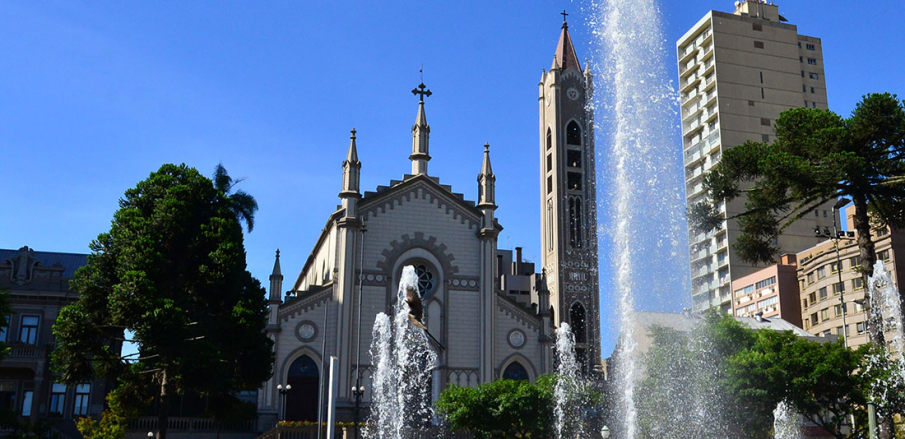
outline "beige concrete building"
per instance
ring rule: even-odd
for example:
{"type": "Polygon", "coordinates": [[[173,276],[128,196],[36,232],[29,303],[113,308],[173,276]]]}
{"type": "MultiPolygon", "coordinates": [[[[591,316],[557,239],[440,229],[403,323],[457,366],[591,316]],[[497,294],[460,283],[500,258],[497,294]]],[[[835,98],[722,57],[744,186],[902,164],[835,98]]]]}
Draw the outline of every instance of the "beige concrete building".
{"type": "Polygon", "coordinates": [[[801,310],[796,255],[783,255],[778,263],[741,278],[733,282],[733,314],[738,317],[756,317],[759,312],[763,318],[780,318],[800,328],[802,327],[801,316],[801,310]]]}
{"type": "MultiPolygon", "coordinates": [[[[839,265],[833,240],[828,240],[798,253],[798,272],[803,328],[814,335],[835,335],[848,334],[850,347],[856,347],[868,342],[865,311],[860,303],[865,297],[865,289],[860,272],[855,269],[861,265],[860,251],[857,245],[857,232],[848,232],[851,236],[839,240],[839,265]],[[845,323],[843,323],[843,310],[845,314],[845,323]]],[[[905,231],[893,229],[879,229],[874,234],[875,249],[878,260],[884,260],[896,286],[905,285],[905,267],[900,262],[905,254],[905,231]]],[[[848,230],[854,230],[852,218],[848,216],[848,230]]],[[[887,339],[891,339],[891,334],[887,334],[887,339]]]]}
{"type": "MultiPolygon", "coordinates": [[[[710,11],[677,41],[677,49],[687,202],[689,206],[704,200],[703,177],[720,159],[723,150],[749,141],[768,142],[774,140],[773,123],[782,111],[797,107],[828,108],[821,43],[820,39],[799,34],[797,28],[780,15],[778,6],[757,1],[737,2],[734,13],[710,11]]],[[[715,233],[689,234],[693,304],[694,312],[716,307],[731,313],[734,281],[761,269],[739,259],[732,247],[740,232],[736,220],[727,220],[715,233]]],[[[817,216],[802,219],[777,239],[781,254],[796,253],[818,243],[813,234],[814,226],[832,225],[828,206],[818,210],[817,216]]],[[[744,198],[719,207],[728,216],[744,210],[744,198]]]]}

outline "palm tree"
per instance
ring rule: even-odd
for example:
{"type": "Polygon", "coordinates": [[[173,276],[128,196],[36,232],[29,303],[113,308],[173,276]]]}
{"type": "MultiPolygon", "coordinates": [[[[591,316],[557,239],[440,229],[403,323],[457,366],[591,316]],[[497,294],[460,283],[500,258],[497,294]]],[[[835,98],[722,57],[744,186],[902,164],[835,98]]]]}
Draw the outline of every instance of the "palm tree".
{"type": "Polygon", "coordinates": [[[216,189],[224,193],[230,201],[230,208],[235,214],[238,220],[245,221],[249,233],[253,230],[254,222],[254,214],[258,209],[258,205],[254,197],[244,191],[240,190],[230,193],[235,185],[244,180],[244,178],[234,179],[228,175],[227,171],[220,162],[215,169],[213,177],[213,182],[216,189]]]}

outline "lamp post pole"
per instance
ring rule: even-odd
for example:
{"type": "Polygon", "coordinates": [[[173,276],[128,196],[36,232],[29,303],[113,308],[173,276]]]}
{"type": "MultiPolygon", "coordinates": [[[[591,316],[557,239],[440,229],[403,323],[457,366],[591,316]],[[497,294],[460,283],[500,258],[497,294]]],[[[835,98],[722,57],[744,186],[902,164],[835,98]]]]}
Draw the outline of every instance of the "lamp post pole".
{"type": "Polygon", "coordinates": [[[359,439],[359,431],[361,402],[364,391],[364,387],[361,384],[361,321],[363,286],[363,251],[364,237],[367,230],[367,226],[362,219],[360,244],[359,279],[359,288],[357,300],[357,318],[356,377],[356,385],[351,388],[355,399],[354,418],[354,438],[359,439]]]}
{"type": "Polygon", "coordinates": [[[280,395],[281,402],[280,407],[280,421],[285,421],[285,413],[286,399],[287,395],[291,389],[291,385],[287,384],[285,387],[281,384],[278,384],[277,389],[280,395]]]}
{"type": "Polygon", "coordinates": [[[842,197],[833,207],[833,223],[834,245],[836,253],[837,267],[836,265],[840,291],[840,298],[843,327],[843,335],[844,345],[847,349],[849,346],[849,342],[848,338],[849,330],[846,319],[847,311],[847,306],[844,299],[845,293],[845,289],[842,277],[842,268],[839,245],[840,238],[837,226],[837,215],[838,209],[848,204],[851,201],[842,197]]]}

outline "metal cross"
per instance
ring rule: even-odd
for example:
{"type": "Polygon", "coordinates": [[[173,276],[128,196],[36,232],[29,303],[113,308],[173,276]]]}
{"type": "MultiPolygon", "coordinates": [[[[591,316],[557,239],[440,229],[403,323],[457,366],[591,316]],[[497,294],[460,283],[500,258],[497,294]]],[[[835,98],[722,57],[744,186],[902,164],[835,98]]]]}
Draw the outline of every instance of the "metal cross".
{"type": "Polygon", "coordinates": [[[564,16],[564,22],[566,22],[566,18],[568,14],[567,14],[565,10],[560,14],[564,16]]]}
{"type": "Polygon", "coordinates": [[[429,96],[428,97],[432,95],[432,92],[428,89],[427,91],[425,84],[422,82],[418,87],[412,90],[413,95],[420,95],[420,102],[423,102],[425,96],[429,96]]]}

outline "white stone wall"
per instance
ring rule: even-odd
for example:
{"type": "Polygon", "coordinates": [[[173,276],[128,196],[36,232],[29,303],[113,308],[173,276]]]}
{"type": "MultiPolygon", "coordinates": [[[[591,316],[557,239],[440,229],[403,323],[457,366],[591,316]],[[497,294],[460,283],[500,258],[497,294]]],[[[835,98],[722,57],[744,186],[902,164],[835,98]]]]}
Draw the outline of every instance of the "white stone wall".
{"type": "Polygon", "coordinates": [[[525,358],[518,361],[527,369],[533,381],[541,372],[541,345],[538,339],[540,333],[538,328],[533,325],[529,325],[525,318],[517,311],[513,312],[511,308],[517,306],[508,302],[500,304],[507,300],[497,296],[495,311],[494,352],[494,367],[498,370],[497,378],[501,377],[505,367],[508,365],[514,353],[525,358]],[[520,348],[513,348],[508,341],[509,333],[516,329],[522,331],[525,335],[525,344],[520,348]]]}
{"type": "Polygon", "coordinates": [[[447,351],[448,367],[453,368],[477,368],[480,360],[480,310],[479,293],[475,291],[465,291],[451,290],[449,294],[448,317],[448,342],[447,351]]]}
{"type": "Polygon", "coordinates": [[[322,285],[332,279],[332,273],[336,258],[336,228],[331,224],[327,227],[331,227],[326,237],[319,248],[313,249],[316,255],[313,264],[308,267],[307,271],[301,274],[301,283],[295,286],[295,289],[303,291],[317,285],[322,285]]]}

